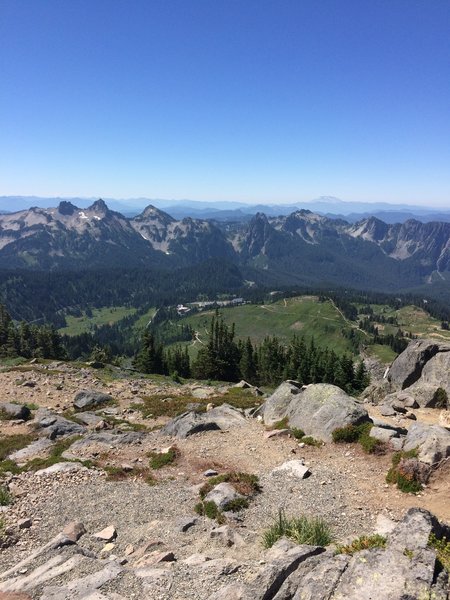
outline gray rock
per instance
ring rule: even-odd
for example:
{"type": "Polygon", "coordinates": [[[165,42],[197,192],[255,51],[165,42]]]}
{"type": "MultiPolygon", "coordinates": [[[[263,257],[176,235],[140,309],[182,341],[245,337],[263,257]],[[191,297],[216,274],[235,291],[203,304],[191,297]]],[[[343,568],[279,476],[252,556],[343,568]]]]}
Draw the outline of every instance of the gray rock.
{"type": "Polygon", "coordinates": [[[198,520],[196,517],[181,517],[177,519],[175,526],[176,531],[183,533],[189,530],[189,529],[197,524],[198,520]]]}
{"type": "Polygon", "coordinates": [[[392,450],[396,452],[402,450],[404,445],[405,439],[405,437],[400,437],[396,438],[392,438],[390,441],[390,446],[392,450]]]}
{"type": "Polygon", "coordinates": [[[72,521],[65,526],[62,532],[66,537],[75,543],[76,542],[87,532],[83,523],[76,521],[72,521]]]}
{"type": "Polygon", "coordinates": [[[224,525],[224,526],[213,528],[210,533],[211,539],[218,541],[222,545],[226,547],[236,546],[240,546],[244,545],[244,541],[242,537],[233,528],[228,525],[224,525]]]}
{"type": "Polygon", "coordinates": [[[114,401],[111,395],[93,390],[80,390],[75,396],[73,403],[74,407],[79,410],[91,408],[101,406],[108,403],[114,401]]]}
{"type": "Polygon", "coordinates": [[[89,412],[85,411],[87,412],[81,412],[76,415],[77,422],[78,421],[79,421],[83,424],[89,426],[94,426],[101,422],[103,420],[101,416],[94,414],[96,413],[89,412]]]}
{"type": "Polygon", "coordinates": [[[295,427],[303,430],[307,434],[326,442],[332,441],[332,432],[336,429],[351,424],[356,425],[369,420],[368,414],[364,407],[338,387],[328,384],[313,384],[302,388],[297,382],[287,381],[280,385],[271,397],[266,401],[261,409],[265,424],[270,426],[286,417],[290,427],[295,427]]]}
{"type": "Polygon", "coordinates": [[[294,477],[299,479],[303,479],[311,475],[311,471],[299,460],[292,460],[284,463],[280,466],[272,470],[271,475],[277,475],[281,473],[286,473],[294,477]]]}
{"type": "Polygon", "coordinates": [[[226,482],[223,482],[216,485],[204,498],[204,502],[208,502],[211,501],[215,503],[219,509],[223,510],[229,502],[239,498],[243,498],[245,497],[238,493],[232,485],[226,482]]]}
{"type": "Polygon", "coordinates": [[[241,380],[240,382],[232,386],[233,388],[237,388],[248,389],[253,387],[253,386],[244,380],[241,380]]]}
{"type": "Polygon", "coordinates": [[[40,438],[22,449],[17,451],[10,454],[8,458],[20,464],[26,462],[33,457],[40,456],[46,452],[53,444],[53,442],[47,438],[40,438]]]}
{"type": "Polygon", "coordinates": [[[45,409],[39,409],[36,414],[34,421],[37,427],[43,430],[45,435],[51,440],[55,439],[57,437],[80,434],[84,433],[87,429],[82,425],[58,415],[56,415],[45,409]]]}
{"type": "Polygon", "coordinates": [[[283,419],[286,415],[288,408],[294,397],[301,393],[302,386],[300,383],[292,381],[284,381],[275,391],[254,414],[254,416],[262,415],[264,418],[264,423],[269,426],[271,426],[283,419]]]}
{"type": "Polygon", "coordinates": [[[36,471],[35,474],[36,476],[49,475],[60,473],[72,472],[85,471],[89,470],[80,463],[74,462],[61,462],[52,465],[49,467],[36,471]]]}
{"type": "Polygon", "coordinates": [[[404,450],[407,451],[418,448],[419,452],[418,457],[420,461],[429,465],[433,465],[450,455],[450,431],[443,427],[436,425],[427,425],[420,423],[413,423],[410,428],[406,437],[404,446],[404,450]]]}
{"type": "Polygon", "coordinates": [[[330,384],[315,384],[307,386],[300,394],[294,396],[289,405],[285,414],[288,418],[290,426],[302,429],[306,434],[323,441],[328,442],[332,441],[332,434],[335,429],[350,425],[356,425],[370,420],[368,414],[364,407],[338,387],[330,384]]]}
{"type": "Polygon", "coordinates": [[[6,415],[8,419],[26,420],[30,417],[31,411],[27,406],[13,403],[5,402],[7,403],[0,403],[0,412],[2,412],[6,415]]]}
{"type": "Polygon", "coordinates": [[[202,431],[215,430],[223,430],[244,425],[246,422],[243,412],[227,404],[222,405],[214,408],[205,413],[186,412],[173,419],[162,429],[162,433],[169,436],[184,438],[202,431]]]}
{"type": "Polygon", "coordinates": [[[396,411],[394,409],[391,405],[382,405],[380,408],[380,414],[383,416],[394,416],[396,415],[396,411]]]}
{"type": "Polygon", "coordinates": [[[97,572],[78,579],[73,580],[62,586],[50,586],[43,589],[42,597],[46,600],[66,600],[69,598],[72,600],[80,600],[88,598],[90,594],[108,582],[113,580],[122,572],[123,568],[116,562],[111,562],[101,570],[97,572]]]}
{"type": "Polygon", "coordinates": [[[378,427],[372,427],[369,434],[370,436],[382,442],[387,443],[394,437],[398,437],[398,433],[391,429],[382,428],[378,427]]]}
{"type": "Polygon", "coordinates": [[[218,472],[216,470],[212,469],[207,469],[203,474],[204,477],[210,477],[217,476],[218,474],[218,472]]]}

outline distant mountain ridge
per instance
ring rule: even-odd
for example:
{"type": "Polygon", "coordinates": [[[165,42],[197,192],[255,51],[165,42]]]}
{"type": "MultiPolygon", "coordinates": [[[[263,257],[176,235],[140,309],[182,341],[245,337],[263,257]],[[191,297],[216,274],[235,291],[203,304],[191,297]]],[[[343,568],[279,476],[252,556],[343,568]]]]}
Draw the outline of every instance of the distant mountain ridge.
{"type": "Polygon", "coordinates": [[[224,222],[186,217],[180,220],[153,206],[148,206],[137,216],[130,218],[109,209],[104,200],[97,200],[90,206],[82,209],[65,200],[54,208],[34,208],[0,216],[0,268],[17,268],[50,270],[122,267],[130,268],[151,267],[167,269],[198,264],[209,259],[223,259],[255,272],[271,274],[283,282],[314,284],[320,281],[383,290],[406,289],[436,281],[450,281],[450,223],[440,222],[421,223],[415,219],[392,225],[373,217],[351,223],[344,219],[334,219],[302,209],[287,215],[269,216],[261,212],[239,222],[224,222]]]}
{"type": "MultiPolygon", "coordinates": [[[[110,208],[128,217],[136,216],[149,204],[167,212],[178,220],[188,217],[200,219],[214,219],[220,221],[237,221],[248,220],[258,212],[262,212],[269,216],[286,216],[298,210],[304,209],[333,218],[342,217],[351,222],[374,216],[389,223],[403,222],[412,218],[423,222],[436,221],[450,221],[450,209],[402,204],[389,204],[385,202],[347,202],[334,197],[323,196],[314,200],[287,204],[255,204],[233,201],[219,201],[171,200],[141,198],[121,199],[105,198],[110,208]]],[[[44,208],[57,205],[62,201],[68,201],[85,209],[94,202],[96,198],[45,198],[34,196],[0,196],[0,212],[14,212],[35,207],[44,208]]]]}

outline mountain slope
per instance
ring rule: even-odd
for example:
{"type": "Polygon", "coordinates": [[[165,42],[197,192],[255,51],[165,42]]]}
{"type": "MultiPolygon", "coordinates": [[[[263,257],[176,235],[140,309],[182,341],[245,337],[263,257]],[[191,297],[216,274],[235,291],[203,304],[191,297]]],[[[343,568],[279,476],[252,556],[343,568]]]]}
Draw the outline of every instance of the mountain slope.
{"type": "Polygon", "coordinates": [[[26,211],[0,216],[0,268],[56,269],[103,268],[117,267],[134,268],[173,268],[198,264],[210,259],[231,261],[267,280],[288,284],[334,284],[392,291],[420,286],[429,283],[450,281],[450,223],[432,222],[426,224],[413,220],[400,224],[389,225],[374,217],[353,224],[341,219],[332,219],[303,209],[286,216],[270,217],[258,212],[249,222],[227,223],[186,217],[180,221],[150,205],[139,216],[128,218],[111,210],[100,200],[81,210],[69,202],[61,202],[57,208],[32,208],[26,211]]]}

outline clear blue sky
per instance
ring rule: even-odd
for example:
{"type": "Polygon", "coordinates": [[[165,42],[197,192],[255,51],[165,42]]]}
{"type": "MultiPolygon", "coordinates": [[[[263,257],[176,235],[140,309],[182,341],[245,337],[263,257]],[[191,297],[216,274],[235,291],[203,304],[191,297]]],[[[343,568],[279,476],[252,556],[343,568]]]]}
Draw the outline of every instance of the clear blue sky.
{"type": "Polygon", "coordinates": [[[136,197],[263,202],[306,201],[322,195],[333,195],[345,200],[403,202],[450,207],[450,0],[0,0],[0,195],[136,197]]]}

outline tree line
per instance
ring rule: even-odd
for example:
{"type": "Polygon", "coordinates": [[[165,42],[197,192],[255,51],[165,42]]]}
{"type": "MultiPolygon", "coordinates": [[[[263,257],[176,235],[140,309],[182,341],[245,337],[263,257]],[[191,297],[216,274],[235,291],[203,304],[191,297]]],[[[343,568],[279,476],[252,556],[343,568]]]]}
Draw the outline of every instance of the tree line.
{"type": "Polygon", "coordinates": [[[303,384],[318,383],[330,383],[338,386],[350,393],[361,392],[369,384],[369,376],[363,362],[355,363],[351,356],[347,354],[339,356],[332,349],[318,347],[313,338],[308,342],[302,337],[294,336],[288,344],[284,344],[276,337],[266,337],[260,345],[254,345],[250,339],[236,341],[234,323],[230,328],[217,313],[210,322],[208,340],[199,350],[196,358],[191,362],[187,347],[178,346],[167,348],[151,331],[147,331],[143,337],[141,347],[134,360],[135,367],[144,373],[155,373],[208,380],[237,381],[244,379],[254,385],[275,386],[287,379],[294,379],[303,384]]]}

